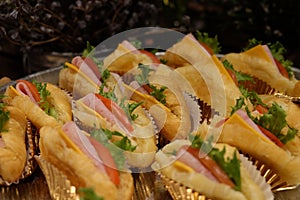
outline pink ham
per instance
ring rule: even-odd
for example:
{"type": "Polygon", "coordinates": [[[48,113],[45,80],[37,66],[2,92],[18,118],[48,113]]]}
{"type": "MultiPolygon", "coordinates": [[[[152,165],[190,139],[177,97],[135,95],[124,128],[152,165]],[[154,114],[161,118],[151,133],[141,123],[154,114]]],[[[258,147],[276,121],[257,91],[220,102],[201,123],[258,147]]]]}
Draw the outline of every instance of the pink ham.
{"type": "Polygon", "coordinates": [[[101,85],[100,76],[98,79],[97,74],[97,72],[95,75],[95,73],[89,66],[80,56],[77,56],[72,59],[72,64],[78,67],[80,71],[81,71],[91,79],[96,85],[100,86],[101,85]]]}
{"type": "Polygon", "coordinates": [[[252,120],[253,119],[250,119],[246,112],[240,109],[239,110],[235,112],[250,126],[254,129],[255,129],[255,131],[262,135],[264,137],[268,139],[270,138],[266,137],[258,127],[252,120]]]}
{"type": "Polygon", "coordinates": [[[209,179],[213,181],[219,182],[218,181],[207,168],[202,165],[194,156],[185,150],[185,148],[180,148],[180,149],[177,154],[178,160],[183,163],[190,167],[197,172],[200,173],[209,179]]]}
{"type": "Polygon", "coordinates": [[[133,53],[138,53],[136,54],[140,53],[131,43],[126,40],[125,40],[121,43],[125,48],[126,46],[127,50],[131,51],[133,53]]]}
{"type": "Polygon", "coordinates": [[[92,144],[91,143],[88,137],[81,132],[74,122],[67,122],[62,128],[62,129],[74,143],[78,146],[81,151],[91,159],[93,160],[95,166],[101,171],[105,173],[106,173],[102,160],[100,159],[96,150],[92,144]]]}
{"type": "Polygon", "coordinates": [[[272,61],[272,62],[276,67],[277,65],[271,52],[268,46],[266,45],[262,45],[262,46],[264,50],[268,56],[272,61]]]}
{"type": "MultiPolygon", "coordinates": [[[[110,123],[113,125],[116,125],[123,131],[127,134],[130,135],[130,131],[131,133],[133,131],[133,127],[130,125],[132,127],[130,128],[131,129],[125,128],[129,126],[126,126],[119,120],[117,116],[119,116],[119,118],[124,118],[125,116],[127,120],[128,120],[127,116],[122,115],[117,109],[112,106],[113,112],[112,112],[106,107],[102,101],[93,94],[89,94],[82,98],[82,102],[87,106],[98,113],[103,117],[110,123]]],[[[128,121],[129,125],[131,123],[128,121]]]]}
{"type": "Polygon", "coordinates": [[[36,103],[37,104],[38,104],[35,99],[33,95],[27,85],[23,82],[18,82],[16,85],[16,90],[21,94],[25,96],[28,96],[32,102],[36,103]]]}
{"type": "Polygon", "coordinates": [[[137,81],[132,81],[129,85],[129,86],[138,91],[144,94],[150,94],[142,87],[141,87],[137,81]]]}
{"type": "Polygon", "coordinates": [[[6,147],[5,146],[5,144],[3,140],[2,139],[1,137],[0,139],[0,148],[6,147]]]}

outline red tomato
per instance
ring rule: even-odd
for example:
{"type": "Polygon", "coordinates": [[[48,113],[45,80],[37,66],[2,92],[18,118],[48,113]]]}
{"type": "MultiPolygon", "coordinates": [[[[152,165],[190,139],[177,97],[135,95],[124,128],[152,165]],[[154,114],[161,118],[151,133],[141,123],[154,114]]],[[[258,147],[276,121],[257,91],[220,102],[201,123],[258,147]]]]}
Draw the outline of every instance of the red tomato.
{"type": "Polygon", "coordinates": [[[132,132],[134,129],[129,120],[125,112],[121,109],[119,105],[118,105],[110,99],[106,98],[99,94],[95,94],[97,98],[101,100],[104,104],[117,118],[125,127],[129,132],[132,132]]]}
{"type": "Polygon", "coordinates": [[[213,50],[206,44],[202,42],[199,42],[206,51],[211,55],[213,55],[213,50]]]}
{"type": "Polygon", "coordinates": [[[236,86],[237,85],[238,87],[238,82],[236,77],[234,73],[235,72],[233,72],[229,69],[226,68],[227,71],[230,76],[234,82],[236,86]]]}
{"type": "Polygon", "coordinates": [[[112,105],[113,101],[112,100],[102,96],[102,95],[95,93],[95,95],[98,99],[102,101],[105,106],[111,111],[112,111],[112,105]]]}
{"type": "Polygon", "coordinates": [[[97,151],[98,155],[103,162],[105,169],[108,175],[113,183],[118,186],[120,183],[120,178],[119,173],[117,169],[117,167],[113,158],[111,155],[110,151],[104,146],[92,137],[89,137],[89,139],[91,143],[97,151]]]}
{"type": "Polygon", "coordinates": [[[275,135],[266,129],[258,125],[259,129],[272,141],[277,145],[280,147],[283,147],[284,145],[275,135]]]}
{"type": "Polygon", "coordinates": [[[289,79],[289,74],[285,67],[276,59],[274,58],[276,64],[278,68],[278,69],[283,76],[289,79]]]}
{"type": "Polygon", "coordinates": [[[139,50],[141,54],[142,53],[146,55],[151,59],[153,63],[158,64],[160,64],[161,63],[159,59],[152,53],[146,50],[139,50]]]}
{"type": "MultiPolygon", "coordinates": [[[[40,100],[40,95],[35,85],[32,83],[26,80],[19,80],[16,82],[21,83],[23,83],[28,87],[34,98],[36,102],[40,102],[41,98],[40,100]]],[[[20,88],[20,89],[25,91],[22,92],[26,91],[23,89],[25,88],[20,88]]]]}
{"type": "Polygon", "coordinates": [[[268,113],[268,109],[264,107],[261,105],[257,105],[255,109],[259,112],[259,113],[264,114],[268,113]]]}
{"type": "Polygon", "coordinates": [[[224,183],[233,188],[235,185],[228,176],[219,166],[215,161],[208,156],[203,154],[204,155],[200,155],[199,149],[190,147],[188,147],[187,150],[190,153],[202,163],[217,179],[220,183],[224,183]]]}

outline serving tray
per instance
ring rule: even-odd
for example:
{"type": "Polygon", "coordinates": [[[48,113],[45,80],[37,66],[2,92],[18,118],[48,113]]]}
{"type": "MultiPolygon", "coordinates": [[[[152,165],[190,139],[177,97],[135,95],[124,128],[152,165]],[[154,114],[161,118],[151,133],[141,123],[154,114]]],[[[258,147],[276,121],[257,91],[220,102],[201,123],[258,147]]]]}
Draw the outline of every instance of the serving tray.
{"type": "MultiPolygon", "coordinates": [[[[20,199],[25,200],[33,200],[37,199],[42,200],[51,200],[47,184],[44,176],[41,170],[37,168],[33,175],[23,180],[18,184],[14,184],[10,186],[0,186],[0,200],[16,200],[20,199]]],[[[158,175],[153,172],[148,172],[146,173],[137,173],[133,174],[134,179],[135,183],[135,190],[133,200],[141,200],[145,199],[150,200],[154,199],[161,200],[161,199],[168,200],[172,199],[170,195],[167,191],[158,175]]],[[[58,75],[62,67],[55,67],[57,68],[52,68],[36,73],[30,75],[23,78],[22,79],[48,82],[54,84],[58,84],[58,75]]],[[[299,185],[296,189],[292,189],[283,191],[279,191],[274,194],[275,200],[293,200],[300,199],[300,189],[299,185]]],[[[0,88],[0,94],[3,94],[8,86],[13,85],[17,82],[13,81],[5,85],[0,88]]],[[[300,69],[294,69],[295,75],[297,79],[300,79],[300,69]]]]}

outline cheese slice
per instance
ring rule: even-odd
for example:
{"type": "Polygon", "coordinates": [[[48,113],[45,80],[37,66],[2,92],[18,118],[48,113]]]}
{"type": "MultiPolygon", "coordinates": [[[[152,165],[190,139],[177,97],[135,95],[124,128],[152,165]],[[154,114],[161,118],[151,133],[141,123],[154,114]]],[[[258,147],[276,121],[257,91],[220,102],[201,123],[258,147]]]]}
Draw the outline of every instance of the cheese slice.
{"type": "Polygon", "coordinates": [[[268,54],[262,45],[258,45],[244,52],[243,54],[250,56],[255,58],[255,57],[263,59],[268,62],[273,63],[273,58],[268,55],[268,54]]]}
{"type": "Polygon", "coordinates": [[[180,161],[176,160],[173,164],[173,165],[178,171],[185,172],[195,172],[192,168],[180,161]]]}
{"type": "Polygon", "coordinates": [[[68,146],[78,153],[83,154],[83,153],[75,143],[65,134],[61,128],[60,129],[59,127],[58,132],[60,135],[64,140],[67,145],[68,146]]]}
{"type": "Polygon", "coordinates": [[[69,68],[75,71],[83,77],[94,86],[94,87],[99,89],[98,85],[93,81],[85,74],[74,65],[68,62],[66,62],[65,65],[69,68]]]}

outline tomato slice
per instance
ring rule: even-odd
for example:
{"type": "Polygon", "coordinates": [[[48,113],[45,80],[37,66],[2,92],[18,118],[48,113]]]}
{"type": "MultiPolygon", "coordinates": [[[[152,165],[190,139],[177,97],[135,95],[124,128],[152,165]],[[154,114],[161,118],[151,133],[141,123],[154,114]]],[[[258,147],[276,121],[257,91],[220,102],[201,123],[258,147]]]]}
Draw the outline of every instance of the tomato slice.
{"type": "Polygon", "coordinates": [[[224,183],[233,188],[235,187],[235,185],[228,176],[219,166],[215,161],[208,156],[203,153],[199,151],[199,149],[191,147],[188,147],[187,150],[190,153],[202,163],[217,179],[220,183],[224,183]]]}
{"type": "Polygon", "coordinates": [[[128,117],[125,112],[124,112],[122,108],[113,101],[112,100],[102,96],[103,95],[97,94],[95,94],[96,97],[101,100],[104,104],[117,118],[124,126],[129,132],[135,131],[134,130],[134,129],[128,118],[128,117]]]}
{"type": "Polygon", "coordinates": [[[278,68],[278,69],[283,76],[289,79],[289,74],[285,67],[276,59],[274,58],[276,64],[278,68]]]}
{"type": "Polygon", "coordinates": [[[275,135],[266,129],[258,125],[259,129],[272,141],[277,145],[282,148],[284,145],[275,135]]]}
{"type": "Polygon", "coordinates": [[[118,170],[114,160],[109,150],[103,145],[93,138],[91,137],[89,137],[89,139],[91,143],[97,151],[98,155],[103,162],[104,164],[105,170],[113,183],[118,186],[120,183],[120,178],[118,170]]]}
{"type": "Polygon", "coordinates": [[[160,64],[161,63],[159,59],[152,53],[146,50],[139,50],[139,52],[144,54],[148,56],[152,61],[152,62],[156,64],[160,64]]]}
{"type": "Polygon", "coordinates": [[[199,42],[206,51],[211,55],[213,55],[213,50],[206,44],[202,42],[199,42]]]}
{"type": "Polygon", "coordinates": [[[113,101],[112,100],[105,97],[99,94],[95,93],[95,96],[102,101],[105,106],[111,111],[112,111],[112,107],[113,101]]]}
{"type": "Polygon", "coordinates": [[[226,68],[227,71],[230,76],[234,82],[236,86],[238,86],[238,82],[236,77],[233,71],[229,69],[226,68]]]}
{"type": "Polygon", "coordinates": [[[259,113],[264,114],[268,113],[268,109],[264,107],[261,105],[257,105],[255,109],[259,112],[259,113]]]}
{"type": "MultiPolygon", "coordinates": [[[[36,102],[40,102],[40,99],[41,101],[40,95],[35,85],[32,83],[26,80],[19,80],[16,82],[21,83],[22,83],[26,85],[30,91],[32,95],[36,102]]],[[[23,91],[22,92],[26,93],[25,88],[21,87],[19,88],[23,91]]]]}

